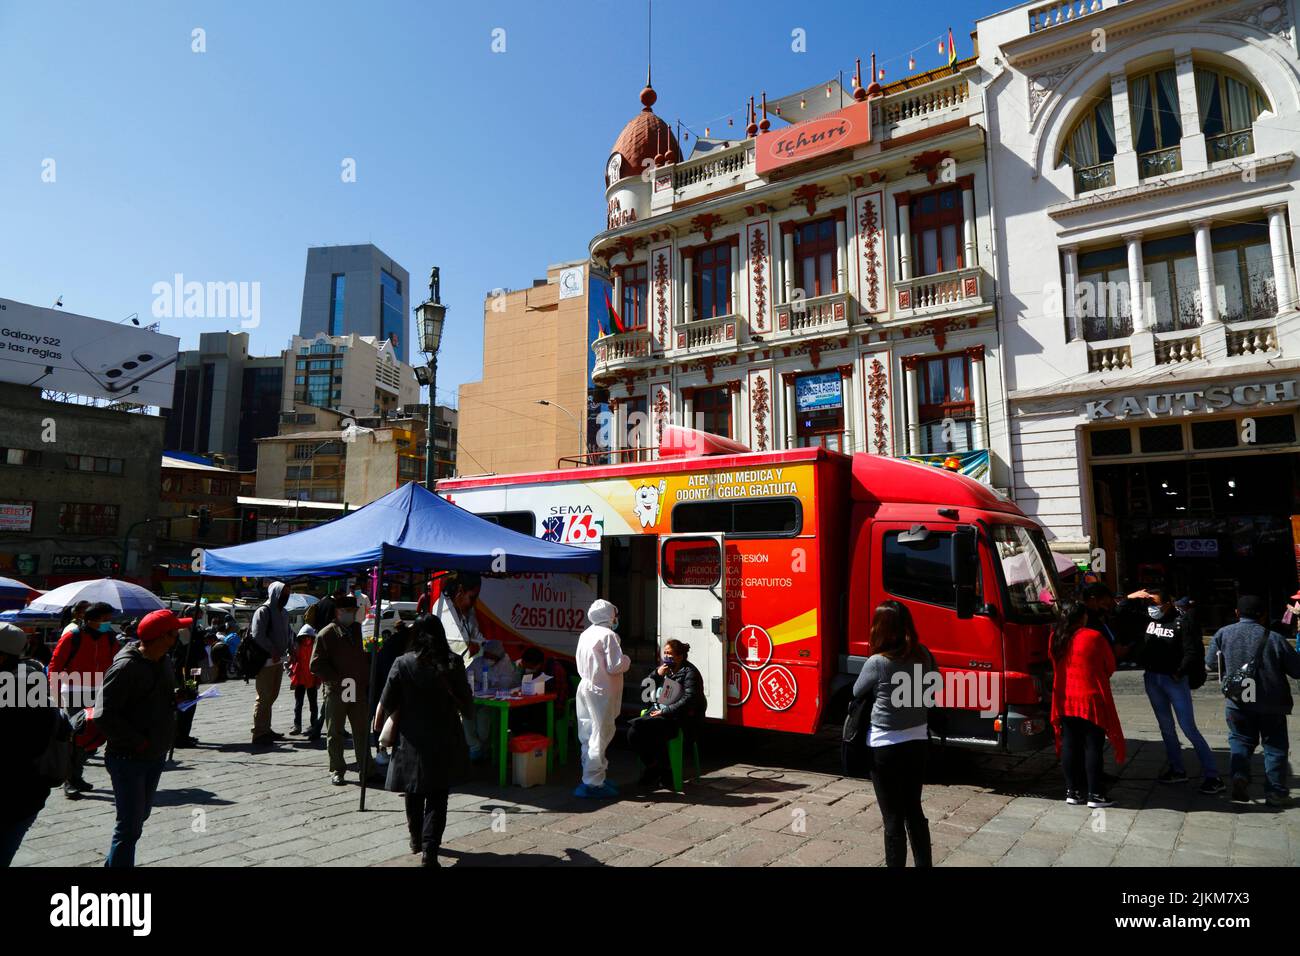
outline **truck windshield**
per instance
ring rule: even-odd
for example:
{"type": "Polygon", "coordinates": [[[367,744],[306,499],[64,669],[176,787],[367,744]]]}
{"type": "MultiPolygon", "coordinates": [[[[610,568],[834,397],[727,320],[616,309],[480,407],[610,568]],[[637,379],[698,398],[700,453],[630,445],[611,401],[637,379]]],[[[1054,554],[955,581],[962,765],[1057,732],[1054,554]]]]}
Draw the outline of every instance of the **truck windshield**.
{"type": "Polygon", "coordinates": [[[1060,592],[1054,565],[1040,531],[1017,525],[1004,524],[993,527],[993,539],[1001,568],[1006,600],[1005,611],[1009,620],[1025,622],[1037,622],[1051,620],[1055,615],[1060,592]]]}

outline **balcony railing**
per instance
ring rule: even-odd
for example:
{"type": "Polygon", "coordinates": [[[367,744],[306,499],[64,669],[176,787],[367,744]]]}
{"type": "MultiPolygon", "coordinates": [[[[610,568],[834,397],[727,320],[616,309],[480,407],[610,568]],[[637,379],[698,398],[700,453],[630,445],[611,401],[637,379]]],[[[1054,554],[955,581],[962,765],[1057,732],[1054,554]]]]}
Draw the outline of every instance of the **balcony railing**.
{"type": "Polygon", "coordinates": [[[595,356],[594,377],[600,377],[649,358],[657,351],[657,342],[650,332],[643,330],[634,330],[605,336],[596,340],[591,346],[595,356]]]}
{"type": "Polygon", "coordinates": [[[1059,0],[1029,10],[1029,30],[1033,33],[1076,20],[1102,10],[1104,5],[1102,0],[1059,0]]]}
{"type": "Polygon", "coordinates": [[[1226,335],[1226,352],[1229,357],[1272,354],[1278,351],[1277,328],[1273,325],[1256,325],[1246,328],[1238,328],[1228,327],[1226,335]]]}
{"type": "Polygon", "coordinates": [[[895,282],[897,312],[941,311],[948,307],[964,305],[981,299],[980,267],[977,266],[895,282]]]}
{"type": "Polygon", "coordinates": [[[732,314],[712,318],[695,320],[679,325],[674,329],[676,350],[688,352],[709,352],[734,349],[738,341],[738,332],[742,318],[732,314]]]}
{"type": "Polygon", "coordinates": [[[1074,172],[1075,189],[1077,194],[1114,186],[1115,182],[1114,166],[1113,161],[1077,169],[1074,172]]]}
{"type": "Polygon", "coordinates": [[[1088,366],[1090,372],[1107,372],[1133,368],[1131,345],[1113,342],[1089,344],[1088,351],[1088,366]]]}
{"type": "Polygon", "coordinates": [[[1139,176],[1144,179],[1152,176],[1177,172],[1182,169],[1180,147],[1176,146],[1139,154],[1139,176]]]}
{"type": "Polygon", "coordinates": [[[1249,155],[1254,153],[1253,130],[1248,129],[1221,134],[1206,139],[1208,157],[1211,162],[1215,162],[1249,155]]]}
{"type": "Polygon", "coordinates": [[[1182,364],[1199,360],[1203,357],[1200,330],[1196,329],[1190,332],[1155,333],[1155,361],[1157,365],[1182,364]]]}
{"type": "Polygon", "coordinates": [[[743,172],[752,162],[753,154],[745,141],[734,146],[709,152],[673,167],[673,189],[678,190],[722,176],[743,172]]]}
{"type": "Polygon", "coordinates": [[[832,331],[847,330],[851,322],[848,293],[839,292],[822,296],[785,303],[777,307],[776,332],[780,335],[801,336],[805,334],[832,331]]]}
{"type": "Polygon", "coordinates": [[[962,74],[920,87],[900,92],[885,98],[882,103],[880,117],[885,125],[891,125],[913,119],[921,118],[967,101],[970,96],[970,86],[967,78],[962,74]]]}

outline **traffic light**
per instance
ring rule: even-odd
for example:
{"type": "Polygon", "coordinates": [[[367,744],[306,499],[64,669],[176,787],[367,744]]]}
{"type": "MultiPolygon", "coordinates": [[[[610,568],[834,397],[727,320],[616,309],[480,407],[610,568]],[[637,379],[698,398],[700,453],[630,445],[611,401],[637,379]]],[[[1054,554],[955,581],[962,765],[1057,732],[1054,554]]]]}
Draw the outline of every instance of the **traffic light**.
{"type": "Polygon", "coordinates": [[[212,520],[210,510],[207,506],[201,506],[198,510],[198,520],[197,533],[200,538],[206,537],[210,533],[212,526],[212,520]]]}
{"type": "Polygon", "coordinates": [[[258,513],[256,508],[245,508],[241,510],[241,542],[253,541],[257,539],[258,513]]]}

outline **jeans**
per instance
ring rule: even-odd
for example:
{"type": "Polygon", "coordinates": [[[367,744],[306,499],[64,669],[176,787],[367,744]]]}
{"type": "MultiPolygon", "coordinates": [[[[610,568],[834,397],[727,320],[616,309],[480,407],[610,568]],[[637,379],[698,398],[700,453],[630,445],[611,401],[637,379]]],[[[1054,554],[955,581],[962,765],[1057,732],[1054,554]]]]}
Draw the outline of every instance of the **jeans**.
{"type": "Polygon", "coordinates": [[[1287,758],[1289,747],[1288,733],[1285,715],[1256,713],[1239,708],[1229,703],[1224,710],[1229,731],[1230,759],[1230,771],[1234,780],[1250,781],[1250,767],[1251,757],[1257,744],[1262,741],[1265,767],[1266,787],[1267,791],[1286,795],[1289,791],[1287,758]]]}
{"type": "Polygon", "coordinates": [[[405,794],[404,797],[408,828],[412,842],[419,845],[426,854],[436,855],[441,845],[447,820],[449,794],[449,790],[439,790],[429,794],[405,794]]]}
{"type": "Polygon", "coordinates": [[[116,810],[116,822],[105,867],[134,867],[136,845],[142,833],[144,823],[149,817],[166,758],[140,759],[109,755],[104,758],[106,767],[112,780],[116,810]]]}
{"type": "Polygon", "coordinates": [[[37,818],[38,814],[32,814],[31,816],[0,827],[0,867],[9,867],[26,834],[37,818]]]}
{"type": "Polygon", "coordinates": [[[932,866],[931,841],[927,820],[922,809],[921,798],[928,747],[927,740],[913,740],[873,748],[874,763],[872,781],[883,820],[886,867],[905,867],[909,840],[912,847],[914,865],[919,868],[932,866]]]}
{"type": "Polygon", "coordinates": [[[1175,726],[1175,719],[1195,750],[1205,780],[1217,779],[1218,774],[1213,753],[1196,726],[1190,690],[1187,679],[1175,680],[1172,676],[1147,671],[1144,676],[1145,689],[1159,726],[1170,768],[1179,773],[1186,773],[1181,746],[1175,726]]]}
{"type": "Polygon", "coordinates": [[[1103,747],[1105,732],[1101,727],[1085,719],[1067,716],[1062,718],[1061,761],[1068,791],[1089,796],[1103,796],[1105,792],[1103,782],[1103,747]]]}
{"type": "Polygon", "coordinates": [[[318,713],[317,687],[295,686],[293,690],[294,694],[294,728],[301,728],[304,697],[309,701],[310,727],[313,732],[318,732],[320,727],[320,721],[318,713]]]}

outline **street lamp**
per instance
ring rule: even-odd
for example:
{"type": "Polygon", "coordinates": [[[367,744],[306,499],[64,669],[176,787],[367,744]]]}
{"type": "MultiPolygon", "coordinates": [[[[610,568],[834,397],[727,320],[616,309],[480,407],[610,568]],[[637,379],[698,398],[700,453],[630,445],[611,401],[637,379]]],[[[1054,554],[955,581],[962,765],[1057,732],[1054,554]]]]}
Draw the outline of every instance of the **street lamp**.
{"type": "Polygon", "coordinates": [[[428,407],[426,431],[426,448],[425,487],[432,492],[435,478],[435,464],[434,445],[435,423],[437,356],[447,309],[440,301],[440,284],[439,267],[433,266],[430,273],[429,299],[417,306],[415,310],[422,351],[429,357],[426,369],[416,369],[417,382],[428,387],[428,407]]]}
{"type": "Polygon", "coordinates": [[[582,424],[572,412],[563,406],[545,399],[538,399],[536,404],[555,408],[565,413],[574,423],[578,430],[579,444],[578,446],[580,459],[585,458],[586,450],[585,431],[582,424]]]}

